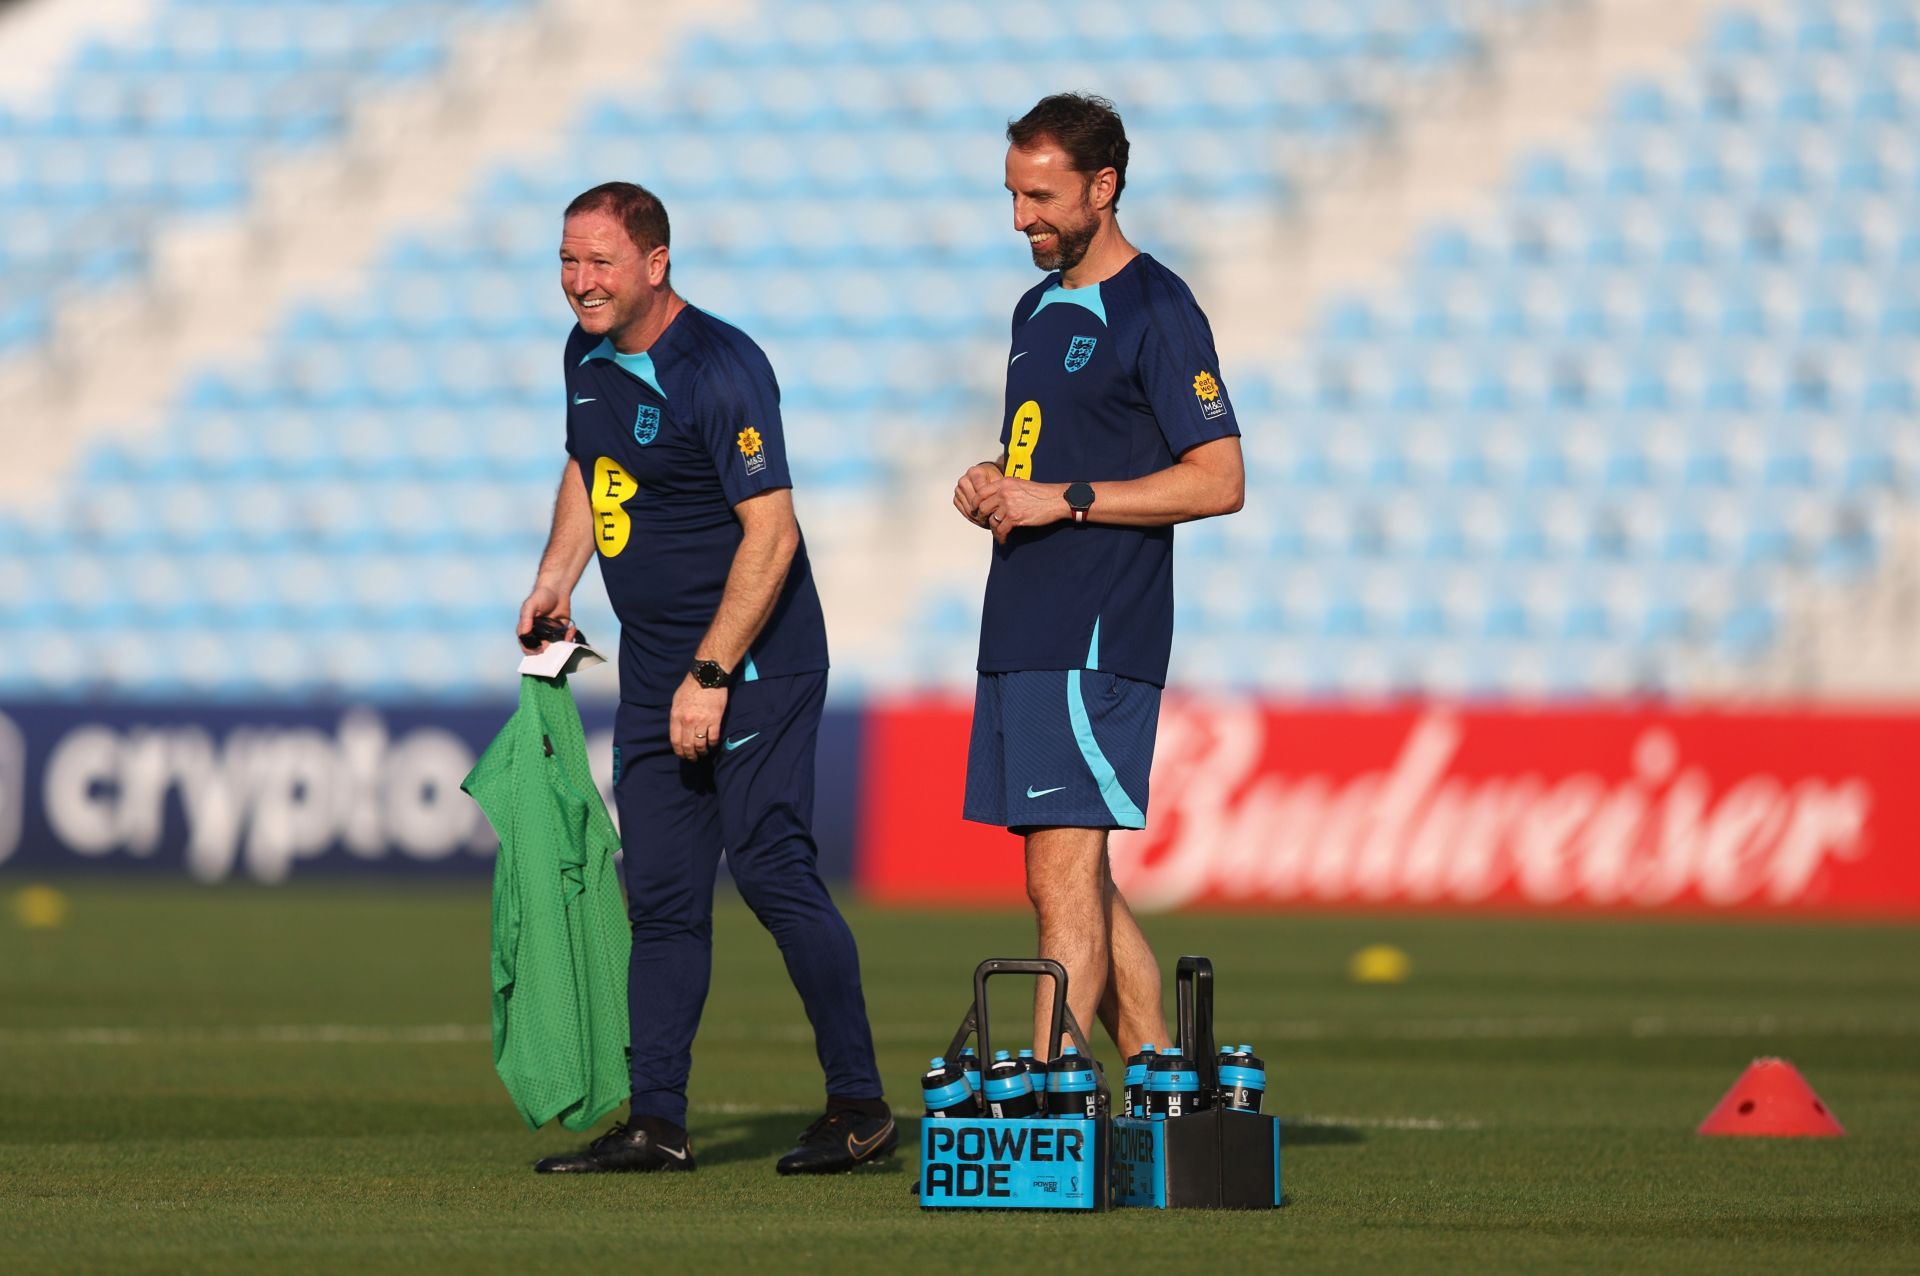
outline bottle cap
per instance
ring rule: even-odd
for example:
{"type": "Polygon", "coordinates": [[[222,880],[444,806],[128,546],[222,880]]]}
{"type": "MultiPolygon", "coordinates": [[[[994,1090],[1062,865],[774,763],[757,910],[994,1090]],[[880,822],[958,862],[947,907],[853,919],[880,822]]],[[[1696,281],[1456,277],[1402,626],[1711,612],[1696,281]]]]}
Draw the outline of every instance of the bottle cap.
{"type": "Polygon", "coordinates": [[[1005,1049],[995,1051],[994,1058],[995,1062],[1007,1060],[1011,1058],[1010,1053],[1005,1049]]]}
{"type": "Polygon", "coordinates": [[[1178,1057],[1182,1056],[1182,1052],[1181,1048],[1177,1046],[1167,1048],[1166,1055],[1173,1057],[1178,1057]]]}
{"type": "Polygon", "coordinates": [[[1238,1048],[1240,1053],[1251,1054],[1254,1048],[1249,1044],[1241,1043],[1238,1048]]]}
{"type": "Polygon", "coordinates": [[[1034,1057],[1034,1051],[1030,1048],[1023,1048],[1018,1051],[1018,1057],[1025,1059],[1034,1057]]]}
{"type": "Polygon", "coordinates": [[[1064,1055],[1078,1055],[1078,1050],[1076,1045],[1069,1043],[1064,1046],[1062,1053],[1064,1055]]]}
{"type": "Polygon", "coordinates": [[[1151,1042],[1147,1042],[1143,1044],[1142,1053],[1150,1053],[1155,1052],[1155,1045],[1151,1042]]]}
{"type": "Polygon", "coordinates": [[[944,1067],[946,1062],[943,1056],[936,1056],[930,1059],[930,1068],[937,1069],[944,1067]]]}
{"type": "Polygon", "coordinates": [[[961,1052],[962,1057],[972,1056],[976,1056],[975,1048],[971,1046],[965,1046],[961,1052]]]}
{"type": "Polygon", "coordinates": [[[1224,1045],[1219,1047],[1219,1053],[1222,1055],[1231,1055],[1234,1051],[1232,1046],[1224,1045]]]}

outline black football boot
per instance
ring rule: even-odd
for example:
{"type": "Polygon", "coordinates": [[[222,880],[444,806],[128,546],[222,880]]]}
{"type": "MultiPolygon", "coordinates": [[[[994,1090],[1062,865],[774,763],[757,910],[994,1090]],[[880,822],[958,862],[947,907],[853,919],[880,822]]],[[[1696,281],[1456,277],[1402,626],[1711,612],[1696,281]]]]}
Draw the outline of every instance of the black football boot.
{"type": "Polygon", "coordinates": [[[639,1117],[630,1122],[617,1124],[578,1152],[548,1157],[535,1163],[534,1170],[541,1174],[564,1173],[674,1172],[694,1171],[695,1166],[687,1130],[655,1117],[639,1117]]]}
{"type": "Polygon", "coordinates": [[[883,1159],[894,1151],[898,1144],[898,1132],[892,1117],[883,1104],[878,1104],[878,1113],[831,1107],[802,1133],[796,1146],[778,1161],[776,1168],[781,1175],[845,1173],[860,1165],[883,1159]]]}

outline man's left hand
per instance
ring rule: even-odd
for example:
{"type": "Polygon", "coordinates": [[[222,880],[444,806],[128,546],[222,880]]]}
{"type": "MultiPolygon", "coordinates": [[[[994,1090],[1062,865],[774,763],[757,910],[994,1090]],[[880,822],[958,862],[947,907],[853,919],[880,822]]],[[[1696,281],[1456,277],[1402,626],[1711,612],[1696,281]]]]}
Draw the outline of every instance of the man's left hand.
{"type": "Polygon", "coordinates": [[[1066,484],[1042,483],[1011,477],[1001,477],[976,486],[981,495],[978,505],[979,517],[992,531],[997,541],[1004,544],[1014,528],[1044,526],[1070,517],[1070,510],[1065,501],[1066,484]]]}
{"type": "Polygon", "coordinates": [[[688,674],[675,693],[670,712],[670,744],[675,754],[687,761],[695,761],[707,755],[717,746],[730,692],[725,687],[710,689],[703,687],[688,674]]]}

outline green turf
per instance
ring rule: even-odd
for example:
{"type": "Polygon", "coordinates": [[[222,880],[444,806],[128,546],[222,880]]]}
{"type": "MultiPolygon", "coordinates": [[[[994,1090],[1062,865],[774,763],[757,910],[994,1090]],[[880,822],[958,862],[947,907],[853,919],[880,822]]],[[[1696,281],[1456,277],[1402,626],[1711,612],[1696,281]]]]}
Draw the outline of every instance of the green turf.
{"type": "MultiPolygon", "coordinates": [[[[484,889],[207,889],[75,886],[65,927],[27,933],[0,912],[0,1271],[549,1270],[581,1260],[640,1269],[923,1270],[1057,1265],[1077,1255],[1124,1271],[1254,1264],[1307,1271],[1460,1270],[1913,1271],[1920,1242],[1920,931],[1891,929],[1329,916],[1153,918],[1148,928],[1163,957],[1199,950],[1217,961],[1222,1033],[1254,1040],[1274,1071],[1273,1107],[1288,1116],[1285,1210],[1257,1215],[1127,1211],[1077,1218],[1009,1214],[921,1216],[908,1196],[914,1158],[830,1180],[779,1180],[770,1166],[818,1100],[818,1075],[799,1008],[770,941],[736,905],[719,917],[714,991],[695,1061],[696,1176],[554,1181],[528,1172],[533,1157],[576,1141],[563,1131],[526,1132],[506,1102],[485,1046],[487,909],[484,889]],[[1691,1129],[1753,1055],[1790,1055],[1849,1127],[1832,1141],[1704,1140],[1691,1129]],[[1347,955],[1375,940],[1403,945],[1416,965],[1406,985],[1357,988],[1343,974],[1347,955]],[[317,1024],[381,1029],[369,1040],[315,1040],[317,1024]]],[[[1018,916],[853,912],[885,1074],[894,1099],[911,1112],[918,1064],[947,1042],[975,959],[1031,951],[1029,924],[1018,916]]]]}

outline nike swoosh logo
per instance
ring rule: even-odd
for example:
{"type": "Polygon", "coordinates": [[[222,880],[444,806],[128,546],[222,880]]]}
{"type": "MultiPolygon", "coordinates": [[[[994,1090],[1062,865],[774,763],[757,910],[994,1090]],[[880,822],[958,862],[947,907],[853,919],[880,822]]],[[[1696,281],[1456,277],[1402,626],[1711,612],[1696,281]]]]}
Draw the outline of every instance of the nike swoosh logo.
{"type": "Polygon", "coordinates": [[[675,1150],[656,1143],[654,1145],[657,1150],[680,1161],[685,1161],[689,1154],[689,1149],[675,1150]]]}
{"type": "Polygon", "coordinates": [[[1018,361],[1019,358],[1023,357],[1028,351],[1022,351],[1015,355],[1010,360],[1009,367],[1013,363],[1018,361]]]}
{"type": "Polygon", "coordinates": [[[1030,784],[1026,791],[1026,796],[1030,799],[1041,797],[1056,792],[1061,791],[1067,786],[1060,786],[1036,791],[1030,784]]]}
{"type": "Polygon", "coordinates": [[[743,746],[759,736],[759,731],[737,739],[730,738],[726,740],[724,746],[727,751],[731,751],[743,746]]]}
{"type": "Polygon", "coordinates": [[[576,394],[572,401],[575,406],[598,401],[594,398],[585,398],[581,397],[576,394]]]}
{"type": "Polygon", "coordinates": [[[851,1133],[847,1136],[848,1150],[855,1160],[863,1159],[874,1151],[894,1129],[894,1123],[890,1118],[884,1127],[871,1138],[863,1143],[851,1133]]]}

